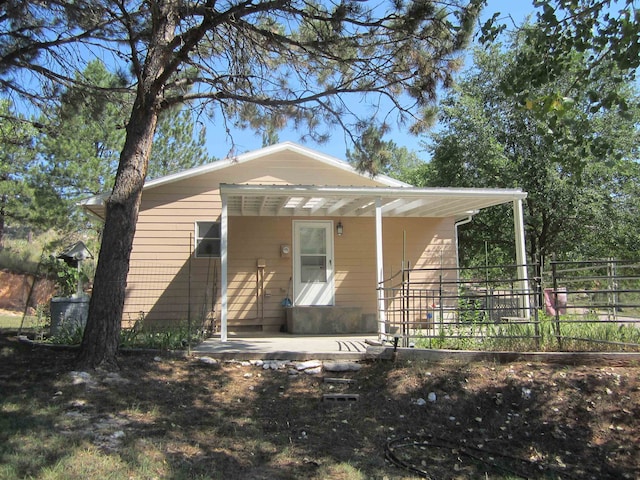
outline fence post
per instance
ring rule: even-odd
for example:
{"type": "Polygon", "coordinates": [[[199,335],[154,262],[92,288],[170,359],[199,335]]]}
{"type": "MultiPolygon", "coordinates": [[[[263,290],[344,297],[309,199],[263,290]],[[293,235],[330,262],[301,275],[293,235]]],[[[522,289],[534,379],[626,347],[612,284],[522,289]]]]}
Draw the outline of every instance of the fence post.
{"type": "Polygon", "coordinates": [[[189,356],[191,353],[192,324],[191,311],[191,292],[192,274],[191,270],[192,266],[193,238],[193,233],[190,231],[189,238],[188,268],[188,294],[187,317],[187,352],[189,356]]]}
{"type": "Polygon", "coordinates": [[[439,284],[438,301],[439,311],[440,329],[440,333],[442,333],[444,325],[444,310],[443,301],[442,294],[443,296],[442,285],[443,282],[442,277],[442,271],[440,271],[439,276],[439,284]]]}
{"type": "Polygon", "coordinates": [[[401,331],[403,336],[402,343],[402,347],[409,347],[409,330],[408,326],[409,322],[409,305],[410,283],[410,268],[408,260],[405,266],[405,260],[403,260],[402,265],[402,327],[401,331]]]}
{"type": "Polygon", "coordinates": [[[555,316],[555,333],[559,348],[562,352],[563,345],[560,328],[560,314],[558,306],[558,289],[557,264],[552,260],[552,276],[553,284],[552,299],[555,316]]]}
{"type": "Polygon", "coordinates": [[[541,340],[540,336],[539,313],[539,309],[541,308],[540,301],[542,293],[542,277],[535,277],[535,286],[536,284],[534,295],[534,334],[536,338],[536,345],[538,350],[540,350],[541,340]]]}
{"type": "Polygon", "coordinates": [[[617,321],[617,289],[618,291],[616,266],[613,258],[609,258],[608,265],[607,273],[608,277],[607,287],[609,291],[607,297],[608,309],[607,307],[608,317],[608,321],[617,321]]]}

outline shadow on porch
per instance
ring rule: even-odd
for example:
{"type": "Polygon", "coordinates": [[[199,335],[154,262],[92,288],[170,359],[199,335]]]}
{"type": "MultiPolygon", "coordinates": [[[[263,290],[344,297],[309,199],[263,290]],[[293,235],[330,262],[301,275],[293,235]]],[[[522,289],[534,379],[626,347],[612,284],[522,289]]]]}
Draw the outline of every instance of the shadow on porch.
{"type": "Polygon", "coordinates": [[[373,334],[342,335],[338,336],[328,335],[311,336],[274,333],[266,335],[258,334],[254,335],[246,334],[239,336],[229,336],[227,341],[223,342],[218,338],[210,338],[192,348],[192,353],[196,355],[204,355],[219,359],[252,360],[263,359],[271,359],[300,361],[313,359],[318,360],[360,360],[365,358],[368,344],[367,342],[377,342],[377,335],[373,334]]]}

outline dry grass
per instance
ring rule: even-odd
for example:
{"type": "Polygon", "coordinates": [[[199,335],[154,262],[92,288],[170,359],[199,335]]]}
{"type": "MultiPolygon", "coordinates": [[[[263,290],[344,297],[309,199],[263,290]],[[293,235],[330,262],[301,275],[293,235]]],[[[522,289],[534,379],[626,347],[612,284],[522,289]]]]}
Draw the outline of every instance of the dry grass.
{"type": "Polygon", "coordinates": [[[14,311],[0,309],[0,329],[17,330],[22,325],[23,328],[32,330],[42,326],[38,324],[37,316],[28,315],[23,319],[23,315],[14,311]]]}
{"type": "Polygon", "coordinates": [[[75,361],[70,353],[28,349],[0,335],[0,478],[71,479],[75,478],[188,479],[382,479],[421,478],[425,474],[438,479],[592,478],[597,479],[640,478],[640,367],[567,367],[543,364],[465,364],[452,361],[443,364],[375,362],[366,364],[358,373],[339,374],[357,381],[353,384],[324,383],[324,375],[290,375],[286,369],[277,371],[236,363],[206,365],[195,359],[145,356],[123,356],[119,373],[93,372],[89,375],[71,374],[75,361]],[[330,404],[321,402],[323,393],[359,393],[359,401],[330,404]],[[429,393],[435,393],[435,402],[429,402],[429,393]]]}

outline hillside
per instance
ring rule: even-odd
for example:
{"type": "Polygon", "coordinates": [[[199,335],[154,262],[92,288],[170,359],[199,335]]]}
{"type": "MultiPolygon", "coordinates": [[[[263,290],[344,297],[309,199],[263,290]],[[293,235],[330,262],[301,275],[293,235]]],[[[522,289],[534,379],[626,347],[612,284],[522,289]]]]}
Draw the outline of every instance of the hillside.
{"type": "Polygon", "coordinates": [[[27,304],[27,300],[29,309],[35,309],[39,305],[48,303],[55,291],[55,285],[53,281],[41,278],[36,280],[34,285],[34,276],[30,274],[12,272],[7,270],[0,270],[0,309],[23,313],[27,304]]]}

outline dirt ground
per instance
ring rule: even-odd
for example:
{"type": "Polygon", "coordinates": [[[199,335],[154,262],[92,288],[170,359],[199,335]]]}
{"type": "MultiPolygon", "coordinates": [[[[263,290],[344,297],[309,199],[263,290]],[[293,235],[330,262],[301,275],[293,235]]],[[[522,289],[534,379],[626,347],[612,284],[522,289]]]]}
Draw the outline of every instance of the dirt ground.
{"type": "Polygon", "coordinates": [[[18,476],[35,478],[69,452],[57,443],[58,437],[85,449],[95,448],[112,459],[128,463],[129,478],[160,478],[293,479],[297,478],[380,479],[422,478],[443,479],[548,479],[640,479],[640,366],[575,366],[522,363],[503,364],[446,362],[440,363],[375,361],[362,364],[357,372],[304,374],[295,363],[276,369],[246,362],[218,363],[163,354],[128,355],[120,357],[120,372],[74,372],[74,352],[27,348],[5,334],[0,337],[0,413],[5,426],[0,433],[0,464],[18,456],[25,429],[37,436],[44,421],[51,437],[40,464],[14,467],[18,476]],[[11,414],[27,420],[21,427],[5,427],[11,414]],[[143,456],[150,465],[142,474],[139,465],[143,456]],[[339,400],[325,400],[335,393],[339,400]]]}

